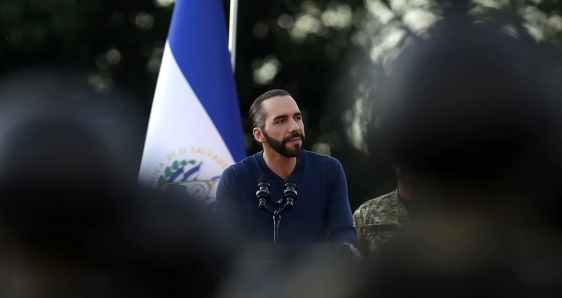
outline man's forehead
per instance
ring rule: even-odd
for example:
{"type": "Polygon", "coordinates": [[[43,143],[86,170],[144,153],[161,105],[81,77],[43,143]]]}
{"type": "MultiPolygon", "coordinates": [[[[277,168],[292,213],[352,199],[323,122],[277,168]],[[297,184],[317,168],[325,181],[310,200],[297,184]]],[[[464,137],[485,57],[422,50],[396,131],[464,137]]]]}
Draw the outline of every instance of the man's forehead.
{"type": "Polygon", "coordinates": [[[268,116],[276,116],[280,114],[288,114],[301,113],[296,102],[291,96],[277,96],[266,100],[263,103],[263,108],[268,116]]]}

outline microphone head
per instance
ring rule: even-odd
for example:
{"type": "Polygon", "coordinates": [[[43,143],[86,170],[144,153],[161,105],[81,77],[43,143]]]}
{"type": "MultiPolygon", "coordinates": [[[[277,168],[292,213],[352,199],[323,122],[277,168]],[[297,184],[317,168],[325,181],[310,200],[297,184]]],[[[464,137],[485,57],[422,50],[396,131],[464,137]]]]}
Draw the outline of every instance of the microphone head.
{"type": "Polygon", "coordinates": [[[286,201],[286,208],[292,208],[293,206],[293,201],[296,200],[297,196],[297,191],[296,178],[292,175],[288,175],[284,180],[284,186],[283,197],[286,201]]]}
{"type": "Polygon", "coordinates": [[[265,182],[265,183],[269,184],[269,180],[270,180],[268,175],[267,174],[263,174],[259,177],[258,184],[258,185],[265,182]]]}
{"type": "Polygon", "coordinates": [[[259,177],[258,184],[258,189],[256,192],[256,198],[258,199],[260,208],[266,207],[265,206],[265,202],[270,199],[270,194],[269,190],[270,186],[269,181],[269,176],[265,174],[263,174],[259,177]]]}
{"type": "Polygon", "coordinates": [[[284,185],[290,184],[289,183],[294,185],[296,188],[296,180],[295,176],[291,175],[287,176],[284,180],[284,185]]]}

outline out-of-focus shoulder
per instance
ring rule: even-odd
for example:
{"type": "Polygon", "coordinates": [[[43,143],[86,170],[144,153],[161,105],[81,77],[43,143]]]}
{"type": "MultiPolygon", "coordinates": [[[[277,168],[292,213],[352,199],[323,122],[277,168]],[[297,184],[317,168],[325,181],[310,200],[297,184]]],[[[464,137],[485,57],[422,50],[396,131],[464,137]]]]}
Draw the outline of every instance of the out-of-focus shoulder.
{"type": "Polygon", "coordinates": [[[391,192],[375,198],[369,200],[365,202],[358,207],[354,213],[357,214],[367,212],[372,209],[382,204],[384,204],[393,199],[396,195],[396,190],[391,192]]]}

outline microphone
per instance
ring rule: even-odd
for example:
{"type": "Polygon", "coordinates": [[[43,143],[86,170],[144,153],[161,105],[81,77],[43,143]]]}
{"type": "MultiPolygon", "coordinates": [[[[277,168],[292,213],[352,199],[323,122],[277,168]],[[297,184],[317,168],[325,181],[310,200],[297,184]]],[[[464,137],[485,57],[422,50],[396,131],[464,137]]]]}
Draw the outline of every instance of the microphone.
{"type": "Polygon", "coordinates": [[[294,200],[296,200],[297,196],[297,191],[296,180],[294,176],[290,175],[285,178],[284,183],[284,188],[283,197],[286,203],[285,202],[285,207],[288,208],[292,208],[293,206],[294,200]]]}
{"type": "Polygon", "coordinates": [[[270,198],[270,189],[269,176],[265,174],[263,174],[259,177],[258,184],[258,189],[256,193],[256,197],[259,203],[259,208],[263,209],[267,208],[265,204],[270,198]]]}

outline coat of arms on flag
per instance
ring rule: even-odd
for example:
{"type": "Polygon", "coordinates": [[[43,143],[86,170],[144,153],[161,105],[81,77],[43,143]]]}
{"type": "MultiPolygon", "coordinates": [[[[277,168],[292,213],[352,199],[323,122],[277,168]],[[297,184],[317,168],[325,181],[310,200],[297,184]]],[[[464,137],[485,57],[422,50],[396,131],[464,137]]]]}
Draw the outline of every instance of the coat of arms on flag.
{"type": "Polygon", "coordinates": [[[214,200],[214,198],[209,196],[215,184],[220,177],[221,176],[216,176],[209,179],[199,179],[198,176],[203,163],[202,161],[197,161],[193,159],[189,160],[174,160],[172,164],[164,169],[164,173],[159,176],[158,181],[158,188],[172,189],[176,192],[183,193],[193,198],[201,200],[214,200]]]}

